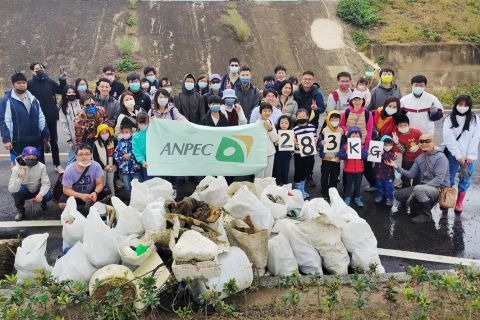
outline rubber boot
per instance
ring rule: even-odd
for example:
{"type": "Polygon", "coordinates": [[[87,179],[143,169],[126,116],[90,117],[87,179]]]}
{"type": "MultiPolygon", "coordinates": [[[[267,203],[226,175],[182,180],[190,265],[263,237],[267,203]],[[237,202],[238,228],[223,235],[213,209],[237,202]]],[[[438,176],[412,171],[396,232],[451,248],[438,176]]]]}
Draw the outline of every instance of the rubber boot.
{"type": "Polygon", "coordinates": [[[303,194],[301,182],[297,183],[294,183],[294,189],[296,189],[300,191],[301,191],[303,197],[303,194]]]}
{"type": "Polygon", "coordinates": [[[350,206],[351,202],[351,198],[350,197],[346,197],[345,196],[344,201],[347,206],[350,206]]]}
{"type": "Polygon", "coordinates": [[[17,221],[20,221],[24,219],[25,215],[25,208],[23,207],[21,208],[17,208],[17,213],[14,218],[16,222],[17,221]]]}
{"type": "Polygon", "coordinates": [[[432,207],[431,203],[429,201],[425,202],[416,202],[416,207],[418,215],[412,218],[411,221],[418,224],[422,223],[426,223],[432,221],[432,216],[431,211],[432,207]]]}
{"type": "Polygon", "coordinates": [[[355,205],[359,207],[364,207],[364,204],[361,197],[356,197],[354,200],[355,205]]]}
{"type": "Polygon", "coordinates": [[[308,194],[305,190],[305,181],[303,181],[299,184],[301,184],[301,189],[304,199],[306,199],[310,197],[309,192],[308,194]]]}
{"type": "Polygon", "coordinates": [[[462,213],[462,209],[463,203],[464,200],[466,195],[466,191],[461,191],[463,192],[458,192],[456,203],[454,210],[455,213],[458,214],[462,213]]]}

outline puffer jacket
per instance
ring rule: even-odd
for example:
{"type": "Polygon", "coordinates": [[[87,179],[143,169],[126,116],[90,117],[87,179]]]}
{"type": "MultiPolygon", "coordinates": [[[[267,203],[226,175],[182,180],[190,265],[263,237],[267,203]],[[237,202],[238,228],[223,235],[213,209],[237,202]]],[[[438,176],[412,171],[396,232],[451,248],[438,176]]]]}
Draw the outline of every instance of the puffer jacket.
{"type": "MultiPolygon", "coordinates": [[[[347,148],[348,139],[340,148],[338,155],[340,159],[344,160],[344,172],[349,173],[363,173],[364,169],[364,160],[366,160],[368,156],[368,151],[364,144],[361,145],[361,153],[362,159],[348,159],[347,148]]],[[[353,132],[357,132],[361,135],[361,130],[357,127],[353,127],[348,130],[347,137],[350,137],[353,132]]]]}
{"type": "Polygon", "coordinates": [[[291,96],[287,97],[287,99],[285,103],[285,105],[283,105],[280,98],[279,97],[279,101],[282,112],[283,114],[283,108],[286,108],[286,114],[292,117],[295,117],[298,109],[298,104],[294,99],[292,94],[291,96]]]}
{"type": "Polygon", "coordinates": [[[39,162],[34,166],[32,167],[27,166],[21,156],[18,156],[15,161],[15,165],[12,169],[11,177],[10,177],[8,185],[8,191],[11,193],[15,193],[19,191],[21,186],[24,185],[29,192],[34,193],[39,192],[43,197],[47,194],[50,189],[50,181],[47,172],[46,167],[43,163],[39,162]],[[18,178],[18,174],[21,168],[25,170],[25,175],[23,180],[18,178]]]}
{"type": "Polygon", "coordinates": [[[199,93],[194,90],[189,91],[185,89],[185,80],[187,77],[191,77],[195,80],[192,74],[186,74],[183,80],[182,87],[182,92],[174,97],[174,104],[178,109],[182,115],[184,115],[187,119],[189,121],[196,124],[200,124],[205,114],[205,110],[203,97],[199,93]]]}

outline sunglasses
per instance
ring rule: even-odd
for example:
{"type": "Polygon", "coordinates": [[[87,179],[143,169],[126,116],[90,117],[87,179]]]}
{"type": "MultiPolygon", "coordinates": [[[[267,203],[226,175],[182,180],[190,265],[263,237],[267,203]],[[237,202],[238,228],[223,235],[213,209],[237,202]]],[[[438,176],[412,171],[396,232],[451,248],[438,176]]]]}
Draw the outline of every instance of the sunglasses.
{"type": "Polygon", "coordinates": [[[422,144],[428,144],[432,142],[432,139],[427,139],[425,140],[419,140],[419,143],[422,144]]]}

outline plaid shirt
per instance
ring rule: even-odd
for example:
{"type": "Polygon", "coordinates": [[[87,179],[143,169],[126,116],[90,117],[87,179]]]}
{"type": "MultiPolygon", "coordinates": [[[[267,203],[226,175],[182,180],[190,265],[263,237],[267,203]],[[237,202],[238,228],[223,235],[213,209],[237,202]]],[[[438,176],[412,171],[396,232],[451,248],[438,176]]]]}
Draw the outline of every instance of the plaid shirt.
{"type": "Polygon", "coordinates": [[[75,137],[76,145],[84,143],[88,140],[94,141],[97,130],[97,127],[101,124],[105,123],[111,125],[108,121],[108,114],[103,107],[97,107],[95,115],[91,118],[87,117],[87,113],[83,110],[76,116],[74,120],[75,137]]]}
{"type": "Polygon", "coordinates": [[[135,158],[133,153],[132,138],[126,140],[124,139],[120,139],[116,147],[114,154],[114,158],[118,164],[119,174],[129,174],[134,173],[139,171],[141,167],[135,158]],[[127,160],[123,157],[125,154],[129,154],[131,156],[129,160],[127,160]]]}

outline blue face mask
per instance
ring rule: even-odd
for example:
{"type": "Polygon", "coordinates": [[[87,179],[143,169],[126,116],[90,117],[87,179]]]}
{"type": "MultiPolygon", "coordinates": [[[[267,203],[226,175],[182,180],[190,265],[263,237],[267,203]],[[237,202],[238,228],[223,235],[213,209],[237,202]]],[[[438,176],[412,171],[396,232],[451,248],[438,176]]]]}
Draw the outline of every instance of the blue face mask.
{"type": "Polygon", "coordinates": [[[147,76],[146,79],[151,83],[155,83],[153,82],[157,79],[156,78],[155,76],[147,76]]]}
{"type": "Polygon", "coordinates": [[[89,105],[85,107],[85,112],[88,114],[86,115],[91,115],[95,114],[96,110],[96,105],[89,105]]]}
{"type": "Polygon", "coordinates": [[[82,92],[86,92],[87,89],[87,85],[80,85],[77,87],[78,91],[82,92]]]}
{"type": "Polygon", "coordinates": [[[221,84],[219,83],[213,83],[210,85],[211,89],[215,90],[219,90],[221,86],[221,84]]]}
{"type": "Polygon", "coordinates": [[[235,99],[232,99],[228,98],[224,100],[226,106],[231,107],[233,107],[235,103],[235,99]]]}
{"type": "Polygon", "coordinates": [[[220,106],[218,105],[212,105],[211,107],[210,105],[210,110],[213,112],[219,112],[220,110],[220,106]]]}
{"type": "Polygon", "coordinates": [[[199,81],[198,86],[200,89],[204,89],[209,85],[205,82],[200,82],[199,81]]]}
{"type": "Polygon", "coordinates": [[[250,83],[251,78],[249,77],[240,77],[241,83],[245,85],[250,83]]]}
{"type": "Polygon", "coordinates": [[[134,92],[138,91],[139,89],[140,91],[140,83],[137,83],[135,82],[130,84],[130,89],[134,92]]]}
{"type": "Polygon", "coordinates": [[[190,91],[194,89],[194,83],[190,82],[185,82],[185,84],[184,85],[186,90],[190,91]]]}
{"type": "Polygon", "coordinates": [[[422,95],[425,89],[426,88],[420,87],[412,87],[412,90],[413,94],[418,96],[422,95]]]}
{"type": "Polygon", "coordinates": [[[237,66],[231,66],[230,68],[230,72],[233,73],[238,73],[239,69],[239,67],[237,66]]]}
{"type": "Polygon", "coordinates": [[[272,83],[266,83],[265,85],[265,89],[270,90],[274,90],[274,84],[272,83]]]}

